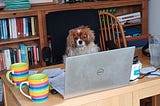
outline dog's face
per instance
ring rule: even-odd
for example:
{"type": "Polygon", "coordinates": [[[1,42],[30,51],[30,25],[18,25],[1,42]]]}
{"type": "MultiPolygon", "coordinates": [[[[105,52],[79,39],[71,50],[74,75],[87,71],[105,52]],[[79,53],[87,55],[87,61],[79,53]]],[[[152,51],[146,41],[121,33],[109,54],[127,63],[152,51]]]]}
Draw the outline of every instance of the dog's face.
{"type": "Polygon", "coordinates": [[[71,29],[69,32],[69,34],[67,38],[67,42],[68,46],[73,47],[81,47],[86,46],[91,42],[93,42],[95,38],[94,33],[91,29],[86,26],[82,26],[74,29],[71,29]]]}

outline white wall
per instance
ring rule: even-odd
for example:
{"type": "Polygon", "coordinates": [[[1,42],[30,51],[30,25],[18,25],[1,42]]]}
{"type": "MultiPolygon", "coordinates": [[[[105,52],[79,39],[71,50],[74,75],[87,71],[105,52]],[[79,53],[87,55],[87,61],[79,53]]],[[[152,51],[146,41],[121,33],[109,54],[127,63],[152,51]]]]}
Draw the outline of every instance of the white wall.
{"type": "Polygon", "coordinates": [[[153,35],[160,35],[160,0],[148,0],[149,2],[149,33],[153,35]]]}

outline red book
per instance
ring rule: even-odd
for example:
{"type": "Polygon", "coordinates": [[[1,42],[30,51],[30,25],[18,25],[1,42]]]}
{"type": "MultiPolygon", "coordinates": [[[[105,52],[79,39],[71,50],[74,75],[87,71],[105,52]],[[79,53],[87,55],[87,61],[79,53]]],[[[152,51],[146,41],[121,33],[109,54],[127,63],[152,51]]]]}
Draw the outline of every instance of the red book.
{"type": "Polygon", "coordinates": [[[34,63],[35,65],[38,64],[37,61],[37,51],[36,53],[37,49],[36,51],[36,45],[33,45],[33,49],[34,59],[34,63]]]}
{"type": "Polygon", "coordinates": [[[23,23],[23,18],[20,18],[20,37],[24,37],[24,31],[23,26],[24,28],[23,23]]]}
{"type": "Polygon", "coordinates": [[[0,71],[4,69],[5,68],[4,65],[3,53],[0,53],[0,71]]]}
{"type": "Polygon", "coordinates": [[[17,38],[20,38],[21,33],[21,29],[20,18],[16,18],[16,22],[17,30],[17,38]]]}

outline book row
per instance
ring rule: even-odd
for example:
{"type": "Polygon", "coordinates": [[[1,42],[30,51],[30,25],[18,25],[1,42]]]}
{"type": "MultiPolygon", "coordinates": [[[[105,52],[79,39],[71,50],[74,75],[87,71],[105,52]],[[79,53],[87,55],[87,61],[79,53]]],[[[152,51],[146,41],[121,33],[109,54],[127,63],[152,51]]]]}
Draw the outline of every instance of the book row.
{"type": "Polygon", "coordinates": [[[0,19],[0,39],[3,40],[11,39],[15,38],[19,38],[23,37],[32,36],[36,35],[36,17],[32,16],[30,17],[22,17],[14,18],[4,19],[0,19]]]}
{"type": "Polygon", "coordinates": [[[39,62],[39,53],[38,48],[36,44],[32,45],[28,45],[30,46],[24,44],[20,44],[18,46],[20,47],[16,48],[10,48],[0,49],[0,70],[4,70],[4,69],[8,70],[10,69],[10,65],[14,63],[22,62],[26,62],[30,65],[28,66],[37,65],[39,62]]]}

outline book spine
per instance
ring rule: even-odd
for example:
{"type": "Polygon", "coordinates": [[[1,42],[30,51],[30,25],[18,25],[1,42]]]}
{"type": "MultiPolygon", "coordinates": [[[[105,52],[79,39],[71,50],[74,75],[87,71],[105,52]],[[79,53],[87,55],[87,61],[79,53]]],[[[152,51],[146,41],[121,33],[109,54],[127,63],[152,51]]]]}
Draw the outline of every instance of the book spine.
{"type": "Polygon", "coordinates": [[[21,33],[20,29],[21,31],[20,27],[21,28],[20,22],[20,18],[16,18],[16,22],[17,30],[17,38],[20,38],[21,33]]]}
{"type": "Polygon", "coordinates": [[[16,18],[13,18],[12,21],[12,26],[13,34],[13,38],[18,38],[17,33],[17,27],[16,22],[16,18]]]}
{"type": "Polygon", "coordinates": [[[1,39],[4,40],[5,32],[5,30],[4,19],[0,20],[2,21],[2,32],[1,39]]]}
{"type": "Polygon", "coordinates": [[[26,34],[26,18],[25,17],[21,18],[23,19],[23,35],[25,38],[26,34]]]}
{"type": "Polygon", "coordinates": [[[10,50],[10,52],[11,64],[15,63],[14,56],[14,52],[12,48],[8,49],[10,50]]]}
{"type": "Polygon", "coordinates": [[[18,62],[22,62],[21,55],[21,50],[19,48],[17,51],[17,58],[18,62]]]}
{"type": "Polygon", "coordinates": [[[29,18],[27,17],[25,17],[25,32],[26,30],[25,34],[27,35],[24,36],[29,36],[29,18]]]}
{"type": "Polygon", "coordinates": [[[122,22],[134,19],[139,18],[141,18],[141,16],[140,12],[137,12],[128,14],[124,15],[118,16],[117,17],[120,22],[122,22]]]}
{"type": "Polygon", "coordinates": [[[12,19],[8,19],[9,23],[9,30],[10,36],[9,34],[11,40],[13,38],[12,25],[12,19]]]}
{"type": "Polygon", "coordinates": [[[11,69],[10,68],[11,63],[10,50],[9,49],[5,49],[4,52],[5,65],[7,70],[11,69]]]}
{"type": "Polygon", "coordinates": [[[30,46],[27,47],[27,53],[28,51],[27,55],[28,53],[28,62],[30,66],[32,66],[34,62],[33,59],[34,61],[33,56],[33,54],[32,47],[30,46]]]}
{"type": "Polygon", "coordinates": [[[3,27],[2,24],[2,20],[0,18],[0,40],[1,38],[3,33],[2,28],[3,27]]]}
{"type": "Polygon", "coordinates": [[[25,57],[27,57],[26,52],[26,46],[24,44],[20,44],[19,46],[21,54],[21,61],[23,62],[27,62],[27,58],[25,57]]]}
{"type": "Polygon", "coordinates": [[[36,34],[35,29],[35,17],[31,17],[31,28],[32,36],[34,36],[36,34]]]}
{"type": "Polygon", "coordinates": [[[1,49],[0,56],[0,71],[4,69],[5,68],[4,65],[4,60],[3,55],[4,55],[1,49]]]}
{"type": "Polygon", "coordinates": [[[41,61],[40,60],[39,54],[39,50],[37,46],[36,50],[37,54],[37,62],[41,61]]]}
{"type": "Polygon", "coordinates": [[[21,38],[24,37],[24,33],[23,24],[23,18],[20,18],[20,36],[21,38]]]}
{"type": "Polygon", "coordinates": [[[37,61],[37,54],[36,49],[36,45],[33,45],[33,49],[34,59],[34,64],[37,65],[38,64],[37,61]]]}

